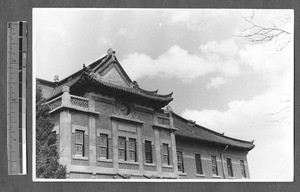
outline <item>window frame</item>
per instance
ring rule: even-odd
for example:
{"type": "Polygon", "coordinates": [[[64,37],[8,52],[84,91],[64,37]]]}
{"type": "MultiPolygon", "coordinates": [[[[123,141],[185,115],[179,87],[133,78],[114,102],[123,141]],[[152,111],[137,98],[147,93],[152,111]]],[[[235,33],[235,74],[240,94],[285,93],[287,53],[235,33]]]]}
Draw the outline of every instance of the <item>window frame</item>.
{"type": "Polygon", "coordinates": [[[203,175],[203,171],[202,158],[200,153],[195,153],[195,162],[196,170],[196,174],[201,175],[203,175]],[[200,167],[200,168],[198,168],[198,164],[200,167]],[[198,155],[199,158],[197,158],[198,155]],[[200,169],[200,171],[198,170],[200,169]]]}
{"type": "Polygon", "coordinates": [[[212,171],[212,176],[219,176],[218,169],[217,160],[217,156],[211,156],[212,171]],[[215,167],[215,171],[214,173],[214,169],[215,167]]]}
{"type": "Polygon", "coordinates": [[[127,152],[126,147],[126,137],[122,136],[119,136],[118,139],[118,160],[121,161],[126,161],[127,157],[126,152],[127,152]],[[124,159],[120,159],[120,151],[123,151],[124,153],[124,159]],[[120,148],[120,140],[124,140],[124,147],[120,148]]]}
{"type": "Polygon", "coordinates": [[[128,152],[129,156],[127,160],[128,161],[135,162],[137,161],[136,152],[136,139],[134,138],[129,138],[128,141],[129,141],[128,144],[128,152]],[[130,154],[132,151],[134,155],[134,159],[131,159],[130,154]],[[134,146],[135,147],[131,148],[130,144],[131,146],[131,143],[132,141],[134,146]]]}
{"type": "Polygon", "coordinates": [[[243,178],[247,178],[246,169],[245,165],[245,161],[244,160],[240,160],[241,173],[242,177],[243,178]]]}
{"type": "Polygon", "coordinates": [[[104,133],[100,133],[99,136],[100,141],[99,142],[99,158],[102,159],[109,159],[109,144],[108,139],[109,141],[109,135],[104,133]],[[106,157],[104,157],[101,155],[101,151],[103,151],[100,149],[105,149],[106,153],[106,157]],[[106,143],[104,144],[101,142],[102,140],[103,135],[106,139],[106,143]]]}
{"type": "Polygon", "coordinates": [[[80,156],[82,157],[86,156],[84,155],[85,153],[84,144],[85,140],[84,142],[85,138],[84,140],[85,131],[84,130],[80,130],[76,129],[75,132],[75,136],[74,145],[75,149],[74,153],[76,156],[80,156]],[[81,141],[77,141],[79,140],[77,138],[78,134],[80,134],[82,138],[81,141]],[[80,146],[81,147],[81,151],[80,154],[77,150],[77,146],[80,146]]]}
{"type": "Polygon", "coordinates": [[[226,162],[227,168],[228,177],[234,177],[233,169],[232,164],[231,158],[226,158],[226,162]]]}
{"type": "Polygon", "coordinates": [[[163,165],[170,165],[170,159],[169,144],[167,143],[162,143],[162,155],[163,159],[162,157],[163,165]],[[165,163],[165,156],[167,159],[167,163],[165,163]],[[164,147],[166,147],[166,152],[164,148],[164,147]]]}
{"type": "Polygon", "coordinates": [[[178,151],[176,152],[177,158],[177,167],[179,172],[184,173],[185,173],[184,164],[184,160],[183,155],[184,155],[183,151],[178,151]],[[180,171],[179,167],[180,161],[181,163],[181,167],[182,167],[180,171]],[[179,160],[178,156],[179,158],[178,154],[181,154],[181,158],[179,160]]]}
{"type": "Polygon", "coordinates": [[[145,160],[145,163],[152,164],[153,162],[153,158],[152,145],[152,141],[148,140],[145,140],[144,143],[145,160]],[[146,157],[149,156],[150,158],[150,161],[148,161],[149,158],[146,157]],[[147,144],[149,148],[149,150],[147,150],[147,149],[147,144]]]}

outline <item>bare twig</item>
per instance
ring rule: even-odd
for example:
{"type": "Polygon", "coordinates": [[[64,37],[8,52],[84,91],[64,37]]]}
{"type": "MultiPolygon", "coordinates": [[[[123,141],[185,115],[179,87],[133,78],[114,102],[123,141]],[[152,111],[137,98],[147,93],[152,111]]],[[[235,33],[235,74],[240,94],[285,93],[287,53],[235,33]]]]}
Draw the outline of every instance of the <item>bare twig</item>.
{"type": "MultiPolygon", "coordinates": [[[[255,13],[253,10],[251,17],[243,17],[243,18],[249,25],[250,26],[244,29],[239,33],[241,34],[236,36],[244,38],[250,43],[255,44],[259,44],[266,43],[279,38],[282,38],[291,34],[290,32],[283,29],[279,28],[273,23],[271,27],[262,26],[257,24],[254,19],[255,13]]],[[[290,42],[290,37],[286,42],[281,44],[279,50],[281,50],[287,46],[290,42]]]]}

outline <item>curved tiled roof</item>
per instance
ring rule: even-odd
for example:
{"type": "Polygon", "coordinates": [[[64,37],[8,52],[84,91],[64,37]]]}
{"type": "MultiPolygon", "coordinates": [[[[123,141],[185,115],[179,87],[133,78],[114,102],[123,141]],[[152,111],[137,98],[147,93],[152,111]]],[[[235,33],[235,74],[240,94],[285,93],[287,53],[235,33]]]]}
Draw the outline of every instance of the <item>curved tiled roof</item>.
{"type": "Polygon", "coordinates": [[[172,112],[173,117],[174,121],[174,125],[178,130],[174,134],[178,137],[182,137],[194,139],[202,141],[207,142],[218,144],[227,145],[232,147],[239,148],[247,150],[250,150],[254,148],[254,144],[252,142],[240,140],[225,136],[224,135],[219,133],[203,127],[196,124],[190,123],[190,121],[185,119],[177,114],[172,112]]]}
{"type": "Polygon", "coordinates": [[[172,96],[173,92],[172,92],[169,94],[165,95],[157,94],[157,92],[146,91],[139,88],[131,87],[125,87],[114,84],[109,83],[104,81],[102,81],[89,74],[85,73],[82,75],[87,75],[88,79],[89,80],[93,83],[105,86],[112,88],[130,93],[141,96],[156,100],[169,101],[169,102],[173,100],[172,96]]]}
{"type": "Polygon", "coordinates": [[[159,105],[157,106],[163,107],[173,100],[172,96],[172,92],[166,95],[157,94],[158,90],[152,91],[148,91],[140,88],[136,82],[132,82],[122,67],[115,58],[113,60],[111,55],[108,55],[94,62],[87,67],[84,68],[71,75],[56,83],[52,82],[52,91],[49,90],[45,96],[47,96],[47,99],[50,100],[62,94],[62,88],[65,86],[69,86],[71,92],[79,88],[82,88],[83,84],[90,83],[99,87],[103,86],[118,91],[124,92],[127,94],[140,97],[141,98],[145,98],[151,101],[151,103],[155,103],[159,105]],[[130,85],[129,87],[122,86],[115,84],[107,82],[97,78],[94,74],[99,68],[107,67],[112,61],[118,65],[119,65],[121,71],[130,85]]]}

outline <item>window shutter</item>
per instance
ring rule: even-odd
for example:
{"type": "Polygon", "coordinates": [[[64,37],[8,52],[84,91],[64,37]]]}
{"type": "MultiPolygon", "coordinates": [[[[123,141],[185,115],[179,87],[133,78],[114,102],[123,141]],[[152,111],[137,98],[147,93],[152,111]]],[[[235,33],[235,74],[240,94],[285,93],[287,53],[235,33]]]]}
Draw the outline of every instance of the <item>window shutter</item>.
{"type": "Polygon", "coordinates": [[[161,150],[160,148],[161,156],[161,160],[162,164],[165,164],[164,158],[164,154],[163,149],[164,151],[163,146],[160,146],[161,150]]]}
{"type": "Polygon", "coordinates": [[[129,141],[126,140],[125,144],[126,142],[125,152],[126,154],[125,161],[128,161],[130,157],[129,154],[130,156],[129,151],[129,141]]]}
{"type": "Polygon", "coordinates": [[[169,157],[169,165],[173,165],[173,159],[172,156],[173,158],[172,154],[172,150],[171,146],[168,147],[169,157]]]}
{"type": "Polygon", "coordinates": [[[212,171],[213,175],[218,175],[218,168],[216,156],[211,156],[212,167],[212,171]]]}
{"type": "Polygon", "coordinates": [[[184,172],[184,167],[183,156],[183,152],[181,151],[177,151],[177,161],[178,171],[183,172],[184,172]]]}
{"type": "Polygon", "coordinates": [[[119,137],[118,140],[118,151],[119,159],[126,160],[126,141],[124,137],[119,137]]]}
{"type": "Polygon", "coordinates": [[[151,141],[145,141],[145,145],[143,146],[145,146],[144,151],[145,149],[145,162],[149,163],[153,163],[153,154],[152,145],[151,141]]]}
{"type": "Polygon", "coordinates": [[[143,161],[146,162],[146,156],[145,143],[142,143],[142,148],[143,154],[142,152],[143,156],[143,161]]]}
{"type": "Polygon", "coordinates": [[[113,158],[113,147],[112,138],[108,138],[108,158],[111,159],[113,158]]]}
{"type": "Polygon", "coordinates": [[[161,147],[161,152],[162,160],[163,164],[165,164],[169,165],[170,163],[170,152],[168,144],[163,143],[163,145],[161,147]]]}
{"type": "Polygon", "coordinates": [[[136,139],[134,143],[135,153],[135,161],[138,162],[138,157],[137,148],[137,144],[136,139]]]}
{"type": "Polygon", "coordinates": [[[155,163],[156,163],[156,155],[155,146],[153,145],[151,145],[152,151],[152,162],[155,163]]]}
{"type": "Polygon", "coordinates": [[[83,150],[84,156],[87,157],[89,156],[89,139],[88,135],[85,135],[84,133],[83,147],[84,145],[83,150]]]}
{"type": "Polygon", "coordinates": [[[196,173],[199,174],[203,174],[202,164],[201,159],[201,155],[199,154],[195,154],[195,159],[196,169],[196,173]]]}
{"type": "Polygon", "coordinates": [[[245,165],[243,160],[240,160],[241,171],[242,177],[246,178],[246,170],[245,165]]]}

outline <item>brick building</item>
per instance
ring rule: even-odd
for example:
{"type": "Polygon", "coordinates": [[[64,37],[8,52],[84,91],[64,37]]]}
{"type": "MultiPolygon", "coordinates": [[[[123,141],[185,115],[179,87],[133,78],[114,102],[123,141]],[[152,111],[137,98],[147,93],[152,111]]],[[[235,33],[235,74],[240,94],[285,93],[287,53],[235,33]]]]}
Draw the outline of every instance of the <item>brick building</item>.
{"type": "Polygon", "coordinates": [[[116,58],[114,52],[110,48],[107,55],[60,81],[56,80],[52,82],[37,78],[37,83],[51,108],[50,112],[55,124],[54,130],[58,133],[60,156],[59,162],[67,166],[67,178],[105,179],[120,178],[178,178],[199,179],[210,178],[223,179],[236,178],[234,179],[250,178],[247,157],[247,153],[254,147],[253,143],[228,137],[198,125],[194,122],[185,119],[174,113],[168,105],[173,100],[172,93],[163,96],[154,91],[148,91],[140,88],[136,81],[132,82],[116,58]]]}

